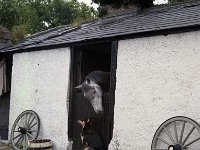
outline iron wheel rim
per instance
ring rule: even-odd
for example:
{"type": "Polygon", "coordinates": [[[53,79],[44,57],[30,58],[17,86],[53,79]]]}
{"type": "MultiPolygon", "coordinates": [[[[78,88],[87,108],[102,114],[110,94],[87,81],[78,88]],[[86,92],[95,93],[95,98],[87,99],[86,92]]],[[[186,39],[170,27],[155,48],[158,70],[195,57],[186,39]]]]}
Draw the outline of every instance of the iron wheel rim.
{"type": "Polygon", "coordinates": [[[197,141],[200,146],[200,125],[194,120],[190,118],[183,116],[175,116],[177,117],[173,117],[167,120],[161,124],[155,133],[152,141],[151,150],[168,150],[168,147],[171,145],[180,145],[182,150],[194,150],[189,148],[196,144],[197,141]],[[158,142],[164,143],[162,144],[167,146],[159,147],[158,142]],[[168,137],[168,140],[162,138],[161,135],[164,136],[168,137]],[[186,132],[186,124],[189,129],[188,128],[186,132]],[[193,139],[190,138],[192,137],[193,139]],[[171,126],[171,130],[170,128],[171,126]]]}

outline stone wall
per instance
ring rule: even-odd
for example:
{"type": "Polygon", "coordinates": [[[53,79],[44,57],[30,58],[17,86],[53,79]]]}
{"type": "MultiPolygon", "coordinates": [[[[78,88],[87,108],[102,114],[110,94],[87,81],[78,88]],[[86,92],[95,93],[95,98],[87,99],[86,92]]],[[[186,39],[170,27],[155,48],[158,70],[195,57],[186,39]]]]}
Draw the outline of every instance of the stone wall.
{"type": "Polygon", "coordinates": [[[200,123],[200,45],[200,31],[190,32],[178,34],[174,34],[165,36],[158,36],[139,38],[127,40],[119,41],[117,69],[116,96],[115,102],[114,125],[114,135],[109,149],[118,150],[150,150],[153,137],[157,129],[163,122],[171,117],[178,116],[178,115],[190,117],[200,123]]]}

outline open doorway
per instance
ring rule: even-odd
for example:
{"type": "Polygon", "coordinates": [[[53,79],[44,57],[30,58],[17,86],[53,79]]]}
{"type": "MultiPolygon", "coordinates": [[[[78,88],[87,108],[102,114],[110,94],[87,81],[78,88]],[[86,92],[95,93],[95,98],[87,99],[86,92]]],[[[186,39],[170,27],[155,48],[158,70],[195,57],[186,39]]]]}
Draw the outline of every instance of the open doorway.
{"type": "Polygon", "coordinates": [[[3,55],[1,56],[0,57],[0,78],[1,76],[0,83],[0,118],[0,139],[5,140],[9,139],[8,138],[8,132],[9,120],[10,102],[10,95],[11,81],[12,63],[12,55],[3,55]]]}
{"type": "Polygon", "coordinates": [[[104,149],[106,150],[111,140],[113,128],[114,100],[116,68],[116,47],[114,43],[103,43],[97,44],[92,45],[82,46],[73,47],[71,55],[72,60],[71,65],[71,94],[69,112],[69,136],[73,141],[73,150],[79,150],[83,148],[81,143],[80,136],[81,129],[77,122],[77,120],[84,118],[89,118],[94,117],[95,113],[89,101],[83,97],[83,94],[79,91],[78,91],[73,88],[82,83],[84,79],[90,72],[95,71],[101,71],[110,72],[111,77],[110,84],[110,88],[106,91],[104,91],[102,104],[104,109],[104,113],[102,118],[96,125],[104,146],[104,149]]]}

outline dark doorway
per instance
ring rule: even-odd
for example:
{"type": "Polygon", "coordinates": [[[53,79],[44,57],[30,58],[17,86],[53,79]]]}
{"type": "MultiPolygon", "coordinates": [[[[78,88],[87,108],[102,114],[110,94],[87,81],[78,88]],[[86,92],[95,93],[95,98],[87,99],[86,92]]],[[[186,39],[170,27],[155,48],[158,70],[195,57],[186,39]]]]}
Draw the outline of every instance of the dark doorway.
{"type": "MultiPolygon", "coordinates": [[[[2,92],[2,95],[0,95],[0,135],[1,139],[6,140],[8,139],[8,134],[9,118],[10,102],[10,96],[11,80],[12,63],[12,55],[8,55],[4,56],[0,56],[0,60],[5,59],[6,69],[6,91],[2,92]]],[[[0,90],[2,90],[1,88],[0,90]]]]}
{"type": "Polygon", "coordinates": [[[115,81],[115,77],[116,67],[114,62],[116,59],[116,48],[113,43],[100,43],[102,44],[82,46],[73,47],[71,55],[72,59],[71,66],[71,95],[69,107],[69,139],[73,139],[73,150],[81,150],[82,146],[80,138],[81,127],[78,125],[77,120],[84,118],[92,118],[95,114],[91,105],[89,101],[83,97],[83,94],[79,91],[75,91],[74,87],[82,83],[87,74],[93,71],[101,70],[102,71],[110,72],[111,76],[110,87],[109,91],[105,91],[103,96],[103,100],[102,104],[104,109],[104,114],[102,118],[95,124],[102,139],[103,144],[105,150],[106,150],[109,144],[112,137],[113,126],[114,98],[115,81]]]}
{"type": "Polygon", "coordinates": [[[8,138],[8,131],[9,119],[9,115],[10,99],[10,93],[5,93],[7,94],[2,95],[0,99],[0,135],[2,140],[7,140],[8,138]]]}

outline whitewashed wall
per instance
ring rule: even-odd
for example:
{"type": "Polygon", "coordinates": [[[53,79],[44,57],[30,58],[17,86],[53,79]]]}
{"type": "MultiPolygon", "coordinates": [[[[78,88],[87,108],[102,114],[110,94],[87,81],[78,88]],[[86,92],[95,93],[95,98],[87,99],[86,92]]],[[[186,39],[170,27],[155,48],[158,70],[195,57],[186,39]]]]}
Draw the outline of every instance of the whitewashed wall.
{"type": "Polygon", "coordinates": [[[70,52],[70,48],[64,48],[60,49],[48,50],[21,53],[17,53],[13,56],[12,79],[11,97],[10,106],[10,123],[9,130],[13,124],[13,123],[16,118],[22,111],[27,110],[33,110],[38,113],[41,121],[41,127],[40,131],[39,138],[50,138],[54,143],[54,148],[60,150],[66,150],[67,143],[68,139],[67,133],[68,129],[68,120],[67,107],[66,103],[68,99],[68,94],[69,74],[70,52]]]}
{"type": "Polygon", "coordinates": [[[154,133],[161,123],[163,123],[168,118],[179,115],[183,115],[194,119],[200,123],[200,31],[196,32],[192,32],[163,36],[146,37],[128,40],[119,41],[117,69],[116,97],[115,102],[114,125],[114,136],[110,145],[110,149],[117,150],[150,150],[154,133]]]}

